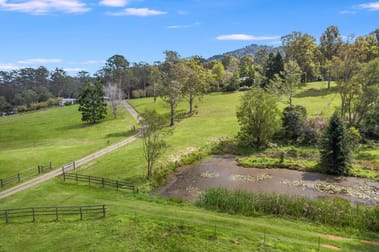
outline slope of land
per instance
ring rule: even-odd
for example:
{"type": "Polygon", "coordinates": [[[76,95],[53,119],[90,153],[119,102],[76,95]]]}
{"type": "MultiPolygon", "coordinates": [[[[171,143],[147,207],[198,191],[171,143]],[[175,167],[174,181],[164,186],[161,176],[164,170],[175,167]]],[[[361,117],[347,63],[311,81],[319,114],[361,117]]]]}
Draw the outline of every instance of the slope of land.
{"type": "MultiPolygon", "coordinates": [[[[198,208],[190,203],[182,203],[178,200],[168,200],[142,193],[136,194],[93,186],[89,186],[85,183],[66,183],[59,177],[30,189],[0,200],[0,209],[35,206],[78,205],[107,204],[107,216],[104,218],[79,221],[79,216],[63,218],[56,223],[53,217],[37,218],[36,223],[32,223],[30,218],[10,221],[18,224],[1,224],[0,251],[48,251],[52,250],[67,251],[79,250],[118,251],[265,251],[318,251],[318,247],[331,247],[347,251],[378,251],[378,246],[374,244],[379,238],[377,233],[345,229],[339,227],[321,226],[298,220],[289,220],[267,216],[246,217],[217,213],[198,208]]],[[[179,160],[181,155],[198,150],[221,137],[234,137],[239,129],[235,115],[242,92],[206,95],[198,102],[195,115],[189,118],[184,115],[189,105],[184,101],[178,108],[180,116],[172,135],[165,137],[170,148],[156,165],[155,172],[160,173],[162,168],[169,160],[179,160]]],[[[142,187],[141,191],[150,191],[149,184],[144,178],[146,171],[141,142],[138,140],[81,167],[78,172],[88,174],[132,181],[142,187]]],[[[303,104],[307,107],[309,116],[328,117],[339,103],[339,97],[335,90],[325,91],[326,83],[312,83],[306,88],[300,90],[294,100],[296,104],[303,104]]],[[[131,104],[140,112],[147,108],[154,108],[164,114],[168,114],[168,106],[161,101],[154,103],[152,98],[132,100],[131,104]]],[[[10,144],[14,141],[9,137],[10,144]]]]}

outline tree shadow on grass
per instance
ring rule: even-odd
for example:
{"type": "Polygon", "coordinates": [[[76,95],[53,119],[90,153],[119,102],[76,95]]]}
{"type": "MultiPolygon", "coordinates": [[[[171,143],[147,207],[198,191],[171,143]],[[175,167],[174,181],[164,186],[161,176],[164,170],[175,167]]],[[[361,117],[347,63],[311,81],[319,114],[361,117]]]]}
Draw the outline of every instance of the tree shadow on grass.
{"type": "Polygon", "coordinates": [[[105,138],[115,138],[122,137],[126,138],[134,135],[137,133],[137,130],[134,130],[132,129],[128,131],[124,131],[112,133],[106,135],[105,138]]]}
{"type": "Polygon", "coordinates": [[[97,124],[87,124],[89,123],[84,124],[80,123],[82,124],[77,124],[69,125],[57,128],[59,129],[57,130],[74,130],[86,128],[89,128],[97,124]]]}
{"type": "Polygon", "coordinates": [[[329,89],[325,88],[320,89],[312,88],[305,90],[296,94],[294,97],[299,98],[312,97],[325,96],[329,94],[335,93],[339,90],[336,89],[338,88],[334,86],[329,89]]]}
{"type": "MultiPolygon", "coordinates": [[[[175,122],[179,122],[183,120],[184,119],[191,117],[191,113],[190,115],[185,109],[180,109],[182,110],[176,110],[175,113],[175,122]]],[[[166,112],[168,113],[163,113],[162,115],[165,119],[167,122],[168,125],[170,121],[170,116],[171,116],[170,112],[166,112]]]]}

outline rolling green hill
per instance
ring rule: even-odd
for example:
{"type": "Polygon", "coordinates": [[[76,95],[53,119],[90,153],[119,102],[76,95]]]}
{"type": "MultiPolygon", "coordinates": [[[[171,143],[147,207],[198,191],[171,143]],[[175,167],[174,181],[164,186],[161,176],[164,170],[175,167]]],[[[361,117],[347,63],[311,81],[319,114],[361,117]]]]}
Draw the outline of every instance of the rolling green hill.
{"type": "MultiPolygon", "coordinates": [[[[0,200],[0,209],[34,206],[79,205],[107,204],[107,218],[77,220],[80,217],[66,217],[55,223],[53,217],[42,217],[32,224],[30,219],[14,220],[17,224],[1,224],[0,251],[172,251],[320,251],[327,251],[335,246],[343,251],[378,251],[378,246],[360,240],[379,241],[379,234],[375,233],[314,224],[304,221],[261,216],[247,217],[218,213],[198,208],[192,204],[150,195],[150,183],[144,179],[146,170],[142,152],[141,141],[136,141],[78,169],[82,173],[132,181],[140,185],[142,192],[137,194],[81,184],[63,182],[61,178],[57,178],[6,198],[0,200]]],[[[23,164],[33,165],[29,160],[34,155],[42,160],[43,153],[51,149],[52,163],[66,162],[107,145],[125,138],[132,121],[129,116],[125,114],[116,120],[109,120],[97,125],[83,128],[74,106],[62,110],[56,109],[18,116],[0,119],[0,129],[10,131],[14,128],[21,134],[0,135],[1,160],[23,164]],[[26,147],[31,147],[29,159],[12,161],[21,155],[26,147]],[[64,117],[70,118],[64,126],[60,126],[64,117]],[[34,146],[34,141],[42,146],[40,150],[34,146]],[[42,125],[47,125],[44,130],[38,130],[42,125]]],[[[183,114],[170,135],[166,137],[169,148],[157,165],[157,169],[187,153],[192,152],[208,145],[221,137],[232,137],[237,134],[238,124],[235,115],[242,92],[224,94],[220,93],[207,95],[198,101],[195,115],[187,118],[184,114],[188,106],[186,102],[181,103],[178,108],[179,114],[183,114]]],[[[326,91],[326,83],[311,83],[297,93],[293,103],[306,105],[309,116],[328,117],[339,104],[339,97],[334,90],[326,91]]],[[[168,113],[168,106],[159,100],[155,104],[151,98],[133,100],[129,102],[140,112],[147,108],[154,108],[164,114],[168,113]]],[[[7,171],[4,161],[0,167],[0,172],[7,171]]]]}
{"type": "Polygon", "coordinates": [[[120,108],[120,116],[116,119],[112,119],[109,112],[105,122],[91,126],[82,124],[81,119],[81,115],[78,111],[78,105],[73,106],[59,107],[40,111],[0,118],[0,177],[3,178],[21,172],[26,169],[47,163],[51,160],[54,167],[58,167],[63,164],[73,161],[111,144],[115,143],[124,139],[131,134],[130,129],[131,125],[136,124],[134,120],[124,108],[120,108]]]}

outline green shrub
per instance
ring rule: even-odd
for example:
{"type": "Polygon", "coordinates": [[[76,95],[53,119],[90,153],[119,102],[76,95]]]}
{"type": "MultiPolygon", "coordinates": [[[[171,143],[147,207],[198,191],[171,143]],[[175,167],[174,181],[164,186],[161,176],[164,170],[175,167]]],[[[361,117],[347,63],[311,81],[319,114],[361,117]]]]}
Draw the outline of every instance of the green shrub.
{"type": "Polygon", "coordinates": [[[295,141],[303,134],[304,126],[304,124],[307,114],[306,108],[304,106],[296,105],[297,106],[292,106],[286,107],[283,111],[282,125],[284,130],[285,135],[287,139],[295,141]]]}
{"type": "Polygon", "coordinates": [[[232,191],[222,188],[211,188],[201,195],[201,197],[197,204],[201,207],[208,209],[234,214],[241,214],[247,216],[254,216],[258,214],[266,214],[301,219],[305,219],[313,222],[335,226],[355,228],[363,230],[367,230],[379,232],[379,206],[372,207],[359,204],[354,206],[347,200],[340,198],[311,199],[305,198],[294,197],[286,195],[281,195],[258,193],[250,193],[238,190],[232,191]]]}
{"type": "Polygon", "coordinates": [[[17,110],[20,114],[21,113],[28,111],[27,107],[23,105],[19,105],[21,106],[17,106],[17,110]]]}

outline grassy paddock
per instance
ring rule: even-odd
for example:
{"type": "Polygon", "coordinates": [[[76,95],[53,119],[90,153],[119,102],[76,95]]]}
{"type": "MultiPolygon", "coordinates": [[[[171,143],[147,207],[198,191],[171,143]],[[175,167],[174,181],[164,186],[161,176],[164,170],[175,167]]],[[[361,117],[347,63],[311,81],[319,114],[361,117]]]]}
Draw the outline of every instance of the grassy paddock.
{"type": "Polygon", "coordinates": [[[117,119],[112,119],[109,112],[104,122],[93,125],[86,125],[81,122],[81,115],[78,111],[78,105],[62,107],[53,108],[41,111],[0,118],[0,177],[6,177],[30,168],[37,168],[37,166],[51,161],[54,167],[73,161],[111,144],[121,141],[133,133],[130,131],[131,125],[135,124],[134,120],[124,108],[119,109],[120,113],[117,119]]]}

